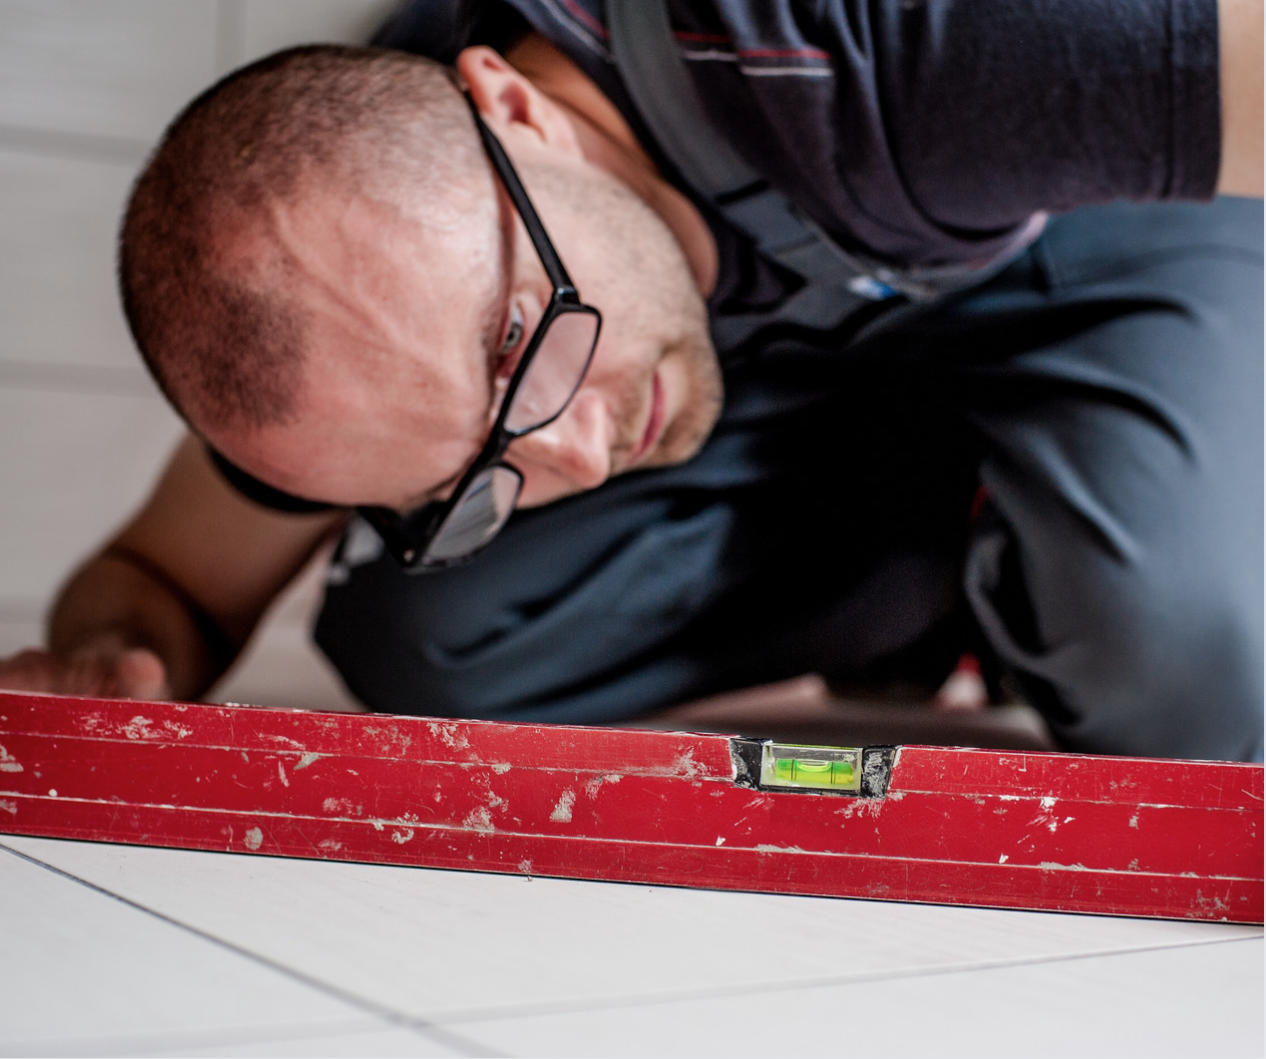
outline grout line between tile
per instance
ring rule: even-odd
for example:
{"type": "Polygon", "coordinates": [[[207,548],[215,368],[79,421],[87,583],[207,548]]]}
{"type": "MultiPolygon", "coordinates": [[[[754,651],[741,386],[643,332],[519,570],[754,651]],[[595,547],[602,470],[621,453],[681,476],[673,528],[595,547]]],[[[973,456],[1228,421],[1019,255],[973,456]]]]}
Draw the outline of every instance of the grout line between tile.
{"type": "Polygon", "coordinates": [[[148,1033],[114,1034],[60,1038],[26,1038],[0,1042],[0,1055],[19,1054],[26,1056],[125,1056],[163,1053],[177,1049],[208,1048],[269,1043],[313,1037],[335,1037],[387,1028],[382,1019],[374,1016],[324,1023],[300,1023],[284,1026],[184,1032],[155,1031],[148,1033]]]}
{"type": "Polygon", "coordinates": [[[152,145],[146,141],[124,137],[21,126],[0,123],[0,150],[18,151],[48,156],[136,167],[147,157],[152,145]]]}
{"type": "Polygon", "coordinates": [[[95,365],[56,364],[0,359],[0,389],[31,389],[44,391],[77,393],[98,396],[118,396],[159,400],[160,396],[156,387],[139,364],[134,367],[111,367],[95,365]]]}
{"type": "Polygon", "coordinates": [[[753,983],[746,985],[680,990],[669,992],[638,994],[587,1001],[560,1001],[482,1009],[458,1009],[447,1012],[431,1012],[428,1018],[442,1025],[464,1024],[472,1027],[478,1023],[537,1016],[599,1011],[687,1001],[716,999],[839,986],[857,985],[914,978],[921,978],[1069,962],[1095,958],[1131,955],[1139,953],[1258,941],[1263,937],[1259,934],[1251,937],[1212,939],[1198,942],[1172,943],[1034,957],[977,961],[973,963],[853,975],[824,976],[792,981],[753,983]]]}
{"type": "Polygon", "coordinates": [[[104,887],[0,842],[0,849],[20,859],[87,888],[287,976],[344,1002],[360,1008],[394,1025],[417,1032],[467,1056],[505,1059],[501,1055],[475,1043],[428,1020],[400,1012],[379,1002],[347,990],[153,909],[104,887]]]}

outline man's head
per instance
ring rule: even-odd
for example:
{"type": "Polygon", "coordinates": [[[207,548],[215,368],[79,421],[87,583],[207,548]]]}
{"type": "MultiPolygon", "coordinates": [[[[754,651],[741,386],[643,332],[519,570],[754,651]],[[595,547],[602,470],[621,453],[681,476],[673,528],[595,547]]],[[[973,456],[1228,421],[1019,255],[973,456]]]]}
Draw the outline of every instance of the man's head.
{"type": "MultiPolygon", "coordinates": [[[[417,57],[365,49],[320,47],[283,52],[234,74],[198,99],[177,119],[137,184],[123,227],[120,266],[126,311],[139,345],[164,390],[197,430],[247,471],[288,492],[342,504],[373,503],[406,508],[443,493],[468,465],[487,435],[506,367],[503,355],[520,326],[530,332],[549,297],[550,287],[520,221],[488,165],[453,72],[417,57]]],[[[487,49],[471,49],[459,59],[460,76],[513,160],[582,296],[605,314],[591,374],[557,423],[513,443],[507,458],[525,474],[524,503],[539,503],[594,485],[621,470],[680,461],[697,450],[719,411],[719,384],[702,302],[679,243],[661,216],[583,150],[573,115],[487,49]]]]}

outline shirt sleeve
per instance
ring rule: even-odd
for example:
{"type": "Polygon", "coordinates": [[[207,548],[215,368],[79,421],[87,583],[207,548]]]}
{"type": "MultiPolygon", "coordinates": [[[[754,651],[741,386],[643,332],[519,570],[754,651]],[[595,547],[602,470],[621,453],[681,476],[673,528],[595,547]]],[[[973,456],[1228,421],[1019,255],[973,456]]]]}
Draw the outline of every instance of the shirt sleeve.
{"type": "Polygon", "coordinates": [[[894,161],[911,199],[939,226],[976,231],[1005,226],[1037,210],[1057,211],[1113,200],[1205,199],[1213,196],[1220,163],[1221,136],[1216,0],[885,0],[872,7],[874,89],[894,161]]]}

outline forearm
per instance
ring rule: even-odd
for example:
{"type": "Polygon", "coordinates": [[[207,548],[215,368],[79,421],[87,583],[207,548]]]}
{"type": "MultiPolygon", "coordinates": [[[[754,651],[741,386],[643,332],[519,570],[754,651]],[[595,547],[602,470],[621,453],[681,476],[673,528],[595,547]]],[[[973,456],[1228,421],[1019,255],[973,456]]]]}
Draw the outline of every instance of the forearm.
{"type": "Polygon", "coordinates": [[[1263,0],[1218,0],[1222,109],[1222,153],[1218,193],[1261,198],[1263,190],[1263,0]]]}
{"type": "Polygon", "coordinates": [[[129,648],[143,648],[156,654],[166,668],[168,691],[176,699],[195,698],[214,683],[236,656],[239,645],[230,640],[169,577],[142,557],[123,549],[111,546],[80,568],[61,591],[49,619],[49,648],[66,664],[112,657],[129,648]]]}

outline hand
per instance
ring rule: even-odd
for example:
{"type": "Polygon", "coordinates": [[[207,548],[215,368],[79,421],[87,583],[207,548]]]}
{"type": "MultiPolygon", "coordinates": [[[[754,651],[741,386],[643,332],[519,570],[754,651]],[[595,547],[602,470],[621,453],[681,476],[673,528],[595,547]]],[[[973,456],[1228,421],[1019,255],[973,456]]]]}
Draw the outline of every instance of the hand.
{"type": "Polygon", "coordinates": [[[129,648],[110,653],[100,652],[80,655],[70,660],[64,660],[44,649],[27,649],[0,661],[0,689],[74,695],[144,699],[171,698],[165,666],[154,652],[139,648],[129,648]]]}

